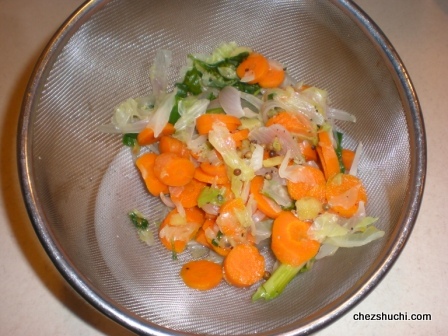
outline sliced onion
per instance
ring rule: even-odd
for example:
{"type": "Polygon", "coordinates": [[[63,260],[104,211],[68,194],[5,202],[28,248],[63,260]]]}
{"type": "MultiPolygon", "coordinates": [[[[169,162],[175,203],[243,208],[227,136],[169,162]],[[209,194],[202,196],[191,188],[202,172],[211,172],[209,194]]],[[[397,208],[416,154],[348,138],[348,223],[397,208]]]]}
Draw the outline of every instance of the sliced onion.
{"type": "Polygon", "coordinates": [[[244,111],[241,104],[241,95],[240,91],[233,87],[227,86],[222,89],[219,94],[218,98],[221,106],[227,114],[240,118],[244,116],[244,111]]]}
{"type": "Polygon", "coordinates": [[[251,94],[249,94],[244,92],[240,92],[240,95],[242,99],[243,99],[252,105],[259,110],[260,110],[262,105],[263,105],[263,101],[259,98],[251,94]]]}
{"type": "Polygon", "coordinates": [[[247,70],[244,75],[240,80],[241,82],[246,83],[253,81],[255,79],[255,75],[253,71],[251,70],[247,70]]]}
{"type": "Polygon", "coordinates": [[[272,144],[276,137],[281,145],[281,150],[277,153],[284,156],[289,149],[292,157],[293,158],[302,162],[305,161],[301,152],[300,147],[297,141],[292,137],[291,133],[286,130],[282,125],[274,124],[268,127],[260,127],[251,131],[249,134],[249,140],[256,140],[260,144],[266,144],[264,145],[272,144]]]}
{"type": "Polygon", "coordinates": [[[219,214],[220,206],[218,205],[214,205],[210,203],[208,203],[201,207],[201,209],[206,213],[212,215],[217,215],[219,214]]]}
{"type": "Polygon", "coordinates": [[[319,250],[319,251],[315,257],[316,261],[325,257],[334,255],[338,249],[338,247],[333,245],[327,244],[322,244],[319,250]]]}
{"type": "Polygon", "coordinates": [[[290,181],[294,183],[302,182],[313,185],[316,183],[313,174],[310,174],[308,170],[307,170],[301,165],[289,165],[291,157],[289,150],[285,156],[279,168],[279,176],[290,181]]]}
{"type": "Polygon", "coordinates": [[[175,208],[176,207],[172,200],[166,195],[161,192],[159,196],[163,204],[164,203],[167,207],[171,208],[175,208]]]}
{"type": "Polygon", "coordinates": [[[170,115],[172,109],[175,103],[175,96],[176,92],[174,92],[165,95],[154,113],[148,123],[147,127],[151,128],[154,132],[154,137],[158,137],[168,122],[170,115]]]}
{"type": "Polygon", "coordinates": [[[327,117],[330,118],[339,120],[344,121],[356,122],[356,118],[354,115],[347,112],[343,110],[338,109],[331,107],[329,107],[327,111],[327,117]]]}
{"type": "Polygon", "coordinates": [[[289,110],[288,106],[287,105],[277,101],[273,100],[269,100],[269,101],[264,102],[260,109],[260,113],[262,117],[263,122],[266,123],[269,118],[269,114],[268,116],[269,111],[274,110],[277,108],[281,108],[280,109],[285,111],[289,110]]]}
{"type": "Polygon", "coordinates": [[[260,222],[261,221],[266,218],[266,215],[262,212],[259,210],[258,210],[252,215],[252,219],[254,223],[260,222]]]}
{"type": "Polygon", "coordinates": [[[340,195],[329,198],[328,201],[329,205],[333,207],[336,206],[344,208],[344,209],[348,209],[355,205],[358,199],[359,189],[359,185],[356,186],[351,188],[346,191],[340,195]]]}
{"type": "Polygon", "coordinates": [[[217,108],[221,108],[221,103],[220,105],[219,99],[215,98],[217,99],[212,100],[207,107],[207,110],[215,109],[217,108]]]}
{"type": "Polygon", "coordinates": [[[357,147],[355,151],[354,159],[353,160],[352,165],[349,172],[350,175],[357,176],[357,172],[359,164],[360,158],[362,151],[363,146],[361,142],[360,142],[357,147]]]}
{"type": "Polygon", "coordinates": [[[148,123],[148,120],[140,120],[135,122],[124,125],[120,127],[118,127],[111,123],[107,124],[101,125],[98,127],[99,131],[103,132],[104,133],[117,134],[134,133],[138,133],[144,129],[145,129],[148,123]]]}

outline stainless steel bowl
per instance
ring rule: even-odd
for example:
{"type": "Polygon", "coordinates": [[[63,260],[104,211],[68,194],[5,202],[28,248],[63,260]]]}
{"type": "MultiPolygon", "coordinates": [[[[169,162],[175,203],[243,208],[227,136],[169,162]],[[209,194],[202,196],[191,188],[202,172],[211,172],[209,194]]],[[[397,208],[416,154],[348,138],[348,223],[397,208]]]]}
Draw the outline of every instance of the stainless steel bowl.
{"type": "Polygon", "coordinates": [[[416,94],[401,59],[377,26],[353,2],[346,0],[319,1],[313,0],[289,1],[198,1],[94,0],[86,3],[69,18],[52,39],[40,58],[31,79],[24,99],[19,131],[19,161],[22,186],[30,217],[41,241],[59,271],[80,294],[101,312],[139,334],[172,335],[210,334],[215,335],[297,335],[310,333],[332,322],[360,301],[378,284],[400,254],[413,228],[421,202],[426,172],[426,145],[423,120],[416,94]],[[329,90],[333,106],[355,113],[358,121],[355,125],[340,124],[347,136],[347,144],[352,146],[361,141],[365,148],[359,170],[370,195],[368,212],[380,219],[377,226],[387,232],[384,238],[364,247],[341,250],[335,256],[319,261],[312,270],[296,278],[281,296],[270,302],[250,302],[251,290],[237,289],[224,285],[208,293],[186,290],[176,275],[185,256],[176,264],[160,246],[149,247],[140,243],[126,216],[128,209],[138,208],[155,220],[160,218],[163,208],[157,200],[150,200],[118,138],[98,132],[98,125],[107,122],[115,105],[126,98],[149,93],[148,67],[157,49],[164,48],[172,49],[175,67],[169,77],[173,83],[186,54],[192,52],[209,52],[222,41],[238,41],[286,64],[292,77],[329,90]]]}

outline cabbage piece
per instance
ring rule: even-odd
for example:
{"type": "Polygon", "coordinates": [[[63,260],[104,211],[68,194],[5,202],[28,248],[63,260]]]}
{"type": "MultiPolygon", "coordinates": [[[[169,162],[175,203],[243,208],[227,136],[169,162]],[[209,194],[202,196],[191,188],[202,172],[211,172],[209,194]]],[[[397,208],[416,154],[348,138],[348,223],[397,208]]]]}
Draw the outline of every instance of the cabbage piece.
{"type": "Polygon", "coordinates": [[[282,182],[280,177],[274,178],[274,175],[270,180],[264,179],[262,190],[262,194],[268,197],[273,200],[283,208],[291,208],[294,206],[294,202],[289,195],[288,191],[286,187],[282,182]]]}
{"type": "Polygon", "coordinates": [[[198,197],[198,206],[202,208],[205,204],[222,205],[224,201],[224,196],[225,190],[224,188],[210,187],[204,187],[198,197]]]}
{"type": "Polygon", "coordinates": [[[339,224],[340,217],[338,215],[326,212],[316,218],[311,226],[308,231],[308,235],[313,239],[322,242],[328,237],[342,236],[346,235],[351,231],[339,224]]]}
{"type": "Polygon", "coordinates": [[[170,117],[171,111],[175,103],[176,90],[171,93],[167,94],[161,94],[159,98],[158,104],[154,113],[148,123],[147,127],[151,128],[154,132],[154,137],[158,137],[168,122],[170,117]]]}
{"type": "Polygon", "coordinates": [[[145,128],[150,116],[154,113],[155,98],[154,95],[149,95],[136,98],[130,98],[122,102],[114,108],[114,110],[110,124],[106,124],[99,127],[100,131],[107,133],[137,133],[145,128]]]}
{"type": "Polygon", "coordinates": [[[368,226],[365,230],[361,232],[357,232],[350,234],[342,236],[330,237],[325,240],[325,243],[328,244],[340,247],[356,247],[365,245],[371,242],[384,236],[385,232],[380,230],[373,226],[368,226]]]}
{"type": "Polygon", "coordinates": [[[209,133],[209,141],[212,145],[221,155],[226,165],[232,170],[238,169],[242,172],[237,176],[236,176],[238,180],[243,181],[250,181],[255,176],[253,168],[243,159],[239,155],[236,149],[235,143],[228,129],[219,122],[215,122],[212,129],[209,133]]]}
{"type": "Polygon", "coordinates": [[[192,137],[194,132],[196,118],[205,113],[210,101],[206,99],[198,99],[194,96],[190,96],[179,101],[178,106],[178,110],[180,117],[174,125],[174,127],[176,130],[176,137],[181,140],[187,143],[192,137]]]}
{"type": "Polygon", "coordinates": [[[287,111],[301,113],[314,123],[318,125],[323,125],[325,121],[327,108],[327,91],[314,87],[309,88],[300,92],[295,91],[293,87],[289,86],[284,90],[277,90],[273,96],[273,100],[283,104],[284,109],[287,111]]]}
{"type": "Polygon", "coordinates": [[[172,53],[170,50],[166,50],[162,49],[157,51],[153,62],[150,68],[150,75],[149,75],[152,86],[152,91],[156,99],[161,94],[166,92],[168,85],[168,74],[172,59],[172,53]]]}
{"type": "Polygon", "coordinates": [[[353,218],[347,220],[335,214],[325,213],[316,218],[308,231],[309,236],[323,244],[336,246],[339,247],[355,247],[365,245],[384,236],[385,232],[378,229],[372,225],[378,219],[361,215],[354,217],[358,219],[355,223],[353,218]]]}

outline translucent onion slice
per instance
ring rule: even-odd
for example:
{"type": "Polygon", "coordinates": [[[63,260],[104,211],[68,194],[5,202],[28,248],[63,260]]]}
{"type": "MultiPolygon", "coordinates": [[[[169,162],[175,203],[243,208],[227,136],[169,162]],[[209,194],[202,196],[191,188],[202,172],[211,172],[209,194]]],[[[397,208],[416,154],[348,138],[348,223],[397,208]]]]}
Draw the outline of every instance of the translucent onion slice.
{"type": "Polygon", "coordinates": [[[249,139],[257,141],[257,143],[262,144],[268,145],[273,143],[276,138],[280,142],[281,148],[277,153],[280,155],[285,155],[288,150],[292,158],[300,161],[301,162],[305,162],[298,143],[286,129],[282,125],[274,124],[268,127],[260,127],[251,131],[249,134],[249,139]]]}
{"type": "Polygon", "coordinates": [[[227,86],[222,89],[219,94],[218,98],[221,106],[227,114],[240,118],[244,116],[245,114],[241,104],[241,95],[240,91],[233,87],[227,86]]]}

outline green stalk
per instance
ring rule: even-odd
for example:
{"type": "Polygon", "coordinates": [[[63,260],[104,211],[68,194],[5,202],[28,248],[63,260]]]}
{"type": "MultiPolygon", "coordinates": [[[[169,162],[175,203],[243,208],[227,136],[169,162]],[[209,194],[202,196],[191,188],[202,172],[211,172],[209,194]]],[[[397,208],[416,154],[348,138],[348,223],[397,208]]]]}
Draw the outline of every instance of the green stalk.
{"type": "Polygon", "coordinates": [[[252,302],[263,298],[266,300],[271,300],[275,298],[282,293],[282,292],[291,280],[296,276],[306,263],[299,266],[291,266],[286,264],[282,264],[278,267],[267,281],[259,287],[252,297],[252,302]]]}

